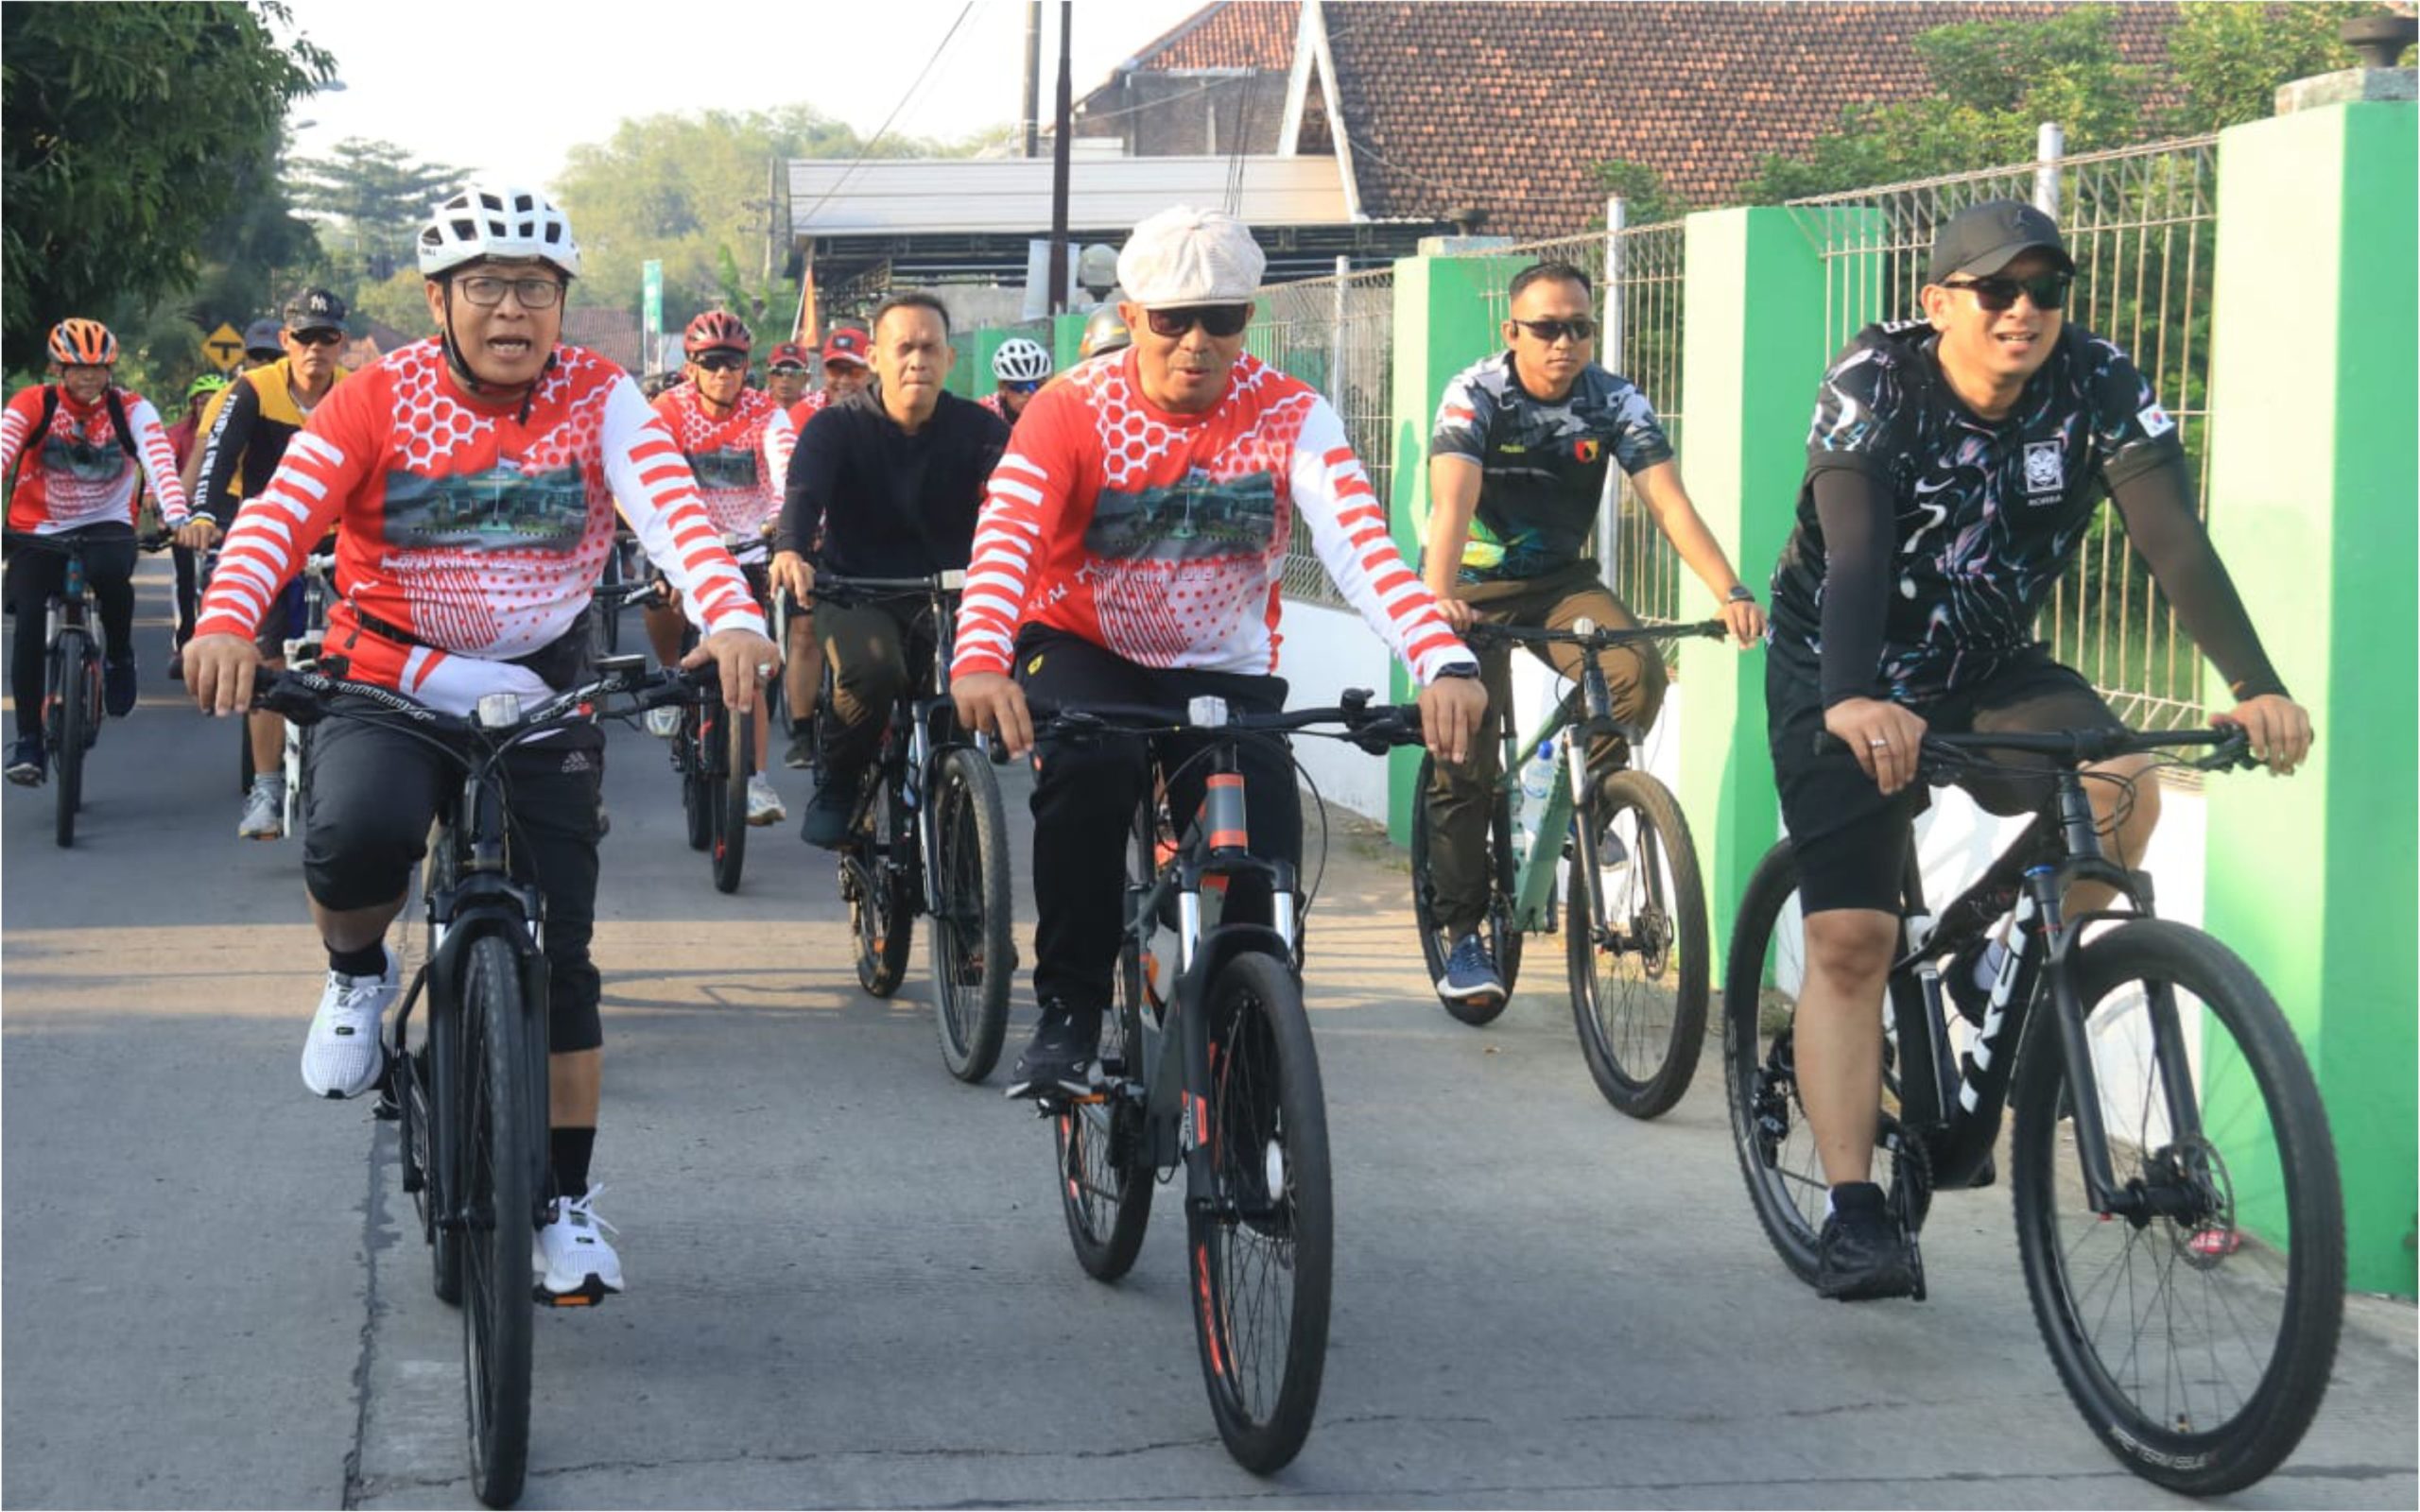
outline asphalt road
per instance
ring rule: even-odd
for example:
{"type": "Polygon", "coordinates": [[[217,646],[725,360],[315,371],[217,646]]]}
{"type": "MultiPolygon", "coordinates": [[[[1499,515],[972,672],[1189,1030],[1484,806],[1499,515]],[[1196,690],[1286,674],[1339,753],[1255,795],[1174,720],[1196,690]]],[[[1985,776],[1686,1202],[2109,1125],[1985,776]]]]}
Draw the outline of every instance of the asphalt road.
{"type": "MultiPolygon", "coordinates": [[[[892,1002],[858,990],[830,863],[784,829],[756,832],[742,892],[724,898],[679,837],[676,794],[661,743],[614,732],[596,954],[606,977],[608,1103],[596,1162],[631,1289],[595,1313],[541,1314],[528,1506],[1144,1504],[2164,1506],[2178,1501],[2122,1471],[2084,1433],[2034,1334],[2002,1191],[1944,1197],[1926,1234],[1932,1300],[1850,1308],[1820,1301],[1782,1271],[1754,1225],[1734,1163],[1713,1057],[1671,1116],[1641,1125],[1604,1106],[1578,1056],[1553,952],[1540,952],[1514,1006],[1484,1032],[1450,1022],[1426,994],[1396,857],[1367,835],[1339,834],[1312,932],[1312,1006],[1329,1097],[1339,1233],[1331,1352],[1317,1427],[1297,1463],[1265,1482],[1235,1467],[1215,1436],[1194,1355],[1175,1206],[1163,1206],[1132,1276],[1104,1288],[1075,1266],[1055,1203],[1047,1126],[940,1068],[918,960],[892,1002]]],[[[237,842],[233,728],[201,720],[164,679],[164,563],[144,567],[143,708],[104,732],[77,850],[53,849],[49,792],[8,790],[3,804],[5,1194],[5,1502],[9,1506],[464,1505],[458,1316],[436,1301],[388,1131],[368,1108],[307,1098],[295,1065],[323,966],[302,909],[296,845],[237,842]]],[[[2240,1505],[2414,1505],[2414,1312],[2356,1297],[2327,1405],[2295,1458],[2240,1505]]],[[[795,812],[804,774],[777,776],[795,812]]]]}

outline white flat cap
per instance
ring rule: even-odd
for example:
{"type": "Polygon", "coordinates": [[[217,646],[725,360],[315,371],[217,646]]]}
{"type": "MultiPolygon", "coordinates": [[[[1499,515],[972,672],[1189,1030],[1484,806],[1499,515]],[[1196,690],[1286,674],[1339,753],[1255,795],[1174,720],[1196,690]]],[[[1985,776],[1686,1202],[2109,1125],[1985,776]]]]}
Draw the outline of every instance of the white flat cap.
{"type": "Polygon", "coordinates": [[[1180,205],[1148,217],[1135,227],[1116,259],[1118,281],[1129,300],[1151,309],[1208,303],[1235,303],[1251,300],[1258,288],[1266,264],[1265,255],[1243,222],[1220,211],[1180,205]]]}

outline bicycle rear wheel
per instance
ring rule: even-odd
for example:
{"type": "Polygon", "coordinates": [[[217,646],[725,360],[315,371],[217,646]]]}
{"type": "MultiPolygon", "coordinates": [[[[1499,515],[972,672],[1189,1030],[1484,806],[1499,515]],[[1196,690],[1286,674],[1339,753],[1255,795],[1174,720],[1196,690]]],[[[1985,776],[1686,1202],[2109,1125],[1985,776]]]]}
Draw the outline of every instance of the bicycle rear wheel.
{"type": "Polygon", "coordinates": [[[911,907],[897,867],[898,847],[915,843],[897,825],[889,769],[879,765],[869,777],[867,825],[855,835],[840,863],[842,895],[849,905],[856,941],[856,967],[862,988],[875,997],[890,997],[902,983],[912,940],[911,907]]]}
{"type": "Polygon", "coordinates": [[[2086,1017],[2098,1103],[2118,1192],[2142,1198],[2152,1215],[2103,1217],[2087,1203],[2058,1023],[2048,1002],[2029,1025],[2014,1094],[2013,1194],[2021,1259],[2040,1331],[2068,1393],[2108,1449],[2135,1474],[2194,1497],[2224,1494],[2261,1480],[2297,1446],[2324,1396],[2341,1326],[2345,1262],[2341,1189],[2325,1114],[2301,1051],[2268,990],[2220,941],[2172,921],[2144,920],[2120,925],[2081,948],[2073,958],[2074,988],[2086,1017]]]}
{"type": "Polygon", "coordinates": [[[710,785],[712,877],[717,889],[727,894],[737,890],[745,862],[749,782],[753,773],[753,714],[731,713],[726,707],[722,713],[719,730],[709,730],[706,739],[717,741],[720,748],[719,771],[710,785]]]}
{"type": "MultiPolygon", "coordinates": [[[[1512,830],[1510,797],[1499,792],[1491,810],[1489,842],[1491,864],[1490,904],[1478,933],[1488,947],[1506,994],[1495,1001],[1443,1000],[1446,1010],[1461,1022],[1477,1026],[1488,1023],[1501,1014],[1513,989],[1520,961],[1523,936],[1515,921],[1512,900],[1518,878],[1511,849],[1512,830]]],[[[1439,916],[1430,878],[1430,783],[1434,774],[1435,757],[1424,754],[1417,779],[1410,845],[1413,908],[1424,957],[1432,982],[1443,979],[1454,941],[1439,916]]]]}
{"type": "Polygon", "coordinates": [[[1689,1086],[1704,1043],[1709,975],[1706,912],[1693,842],[1677,801],[1659,781],[1645,772],[1624,770],[1610,777],[1595,805],[1594,831],[1583,835],[1570,875],[1564,929],[1571,1000],[1582,1053],[1601,1093],[1618,1110],[1640,1119],[1655,1118],[1674,1107],[1689,1086]],[[1626,853],[1618,864],[1605,865],[1607,840],[1617,842],[1626,853]]]}
{"type": "Polygon", "coordinates": [[[508,1506],[520,1493],[527,1462],[534,1302],[531,1275],[539,1130],[544,1115],[532,1103],[529,1027],[517,958],[506,939],[493,934],[473,941],[466,959],[462,1001],[458,1186],[463,1218],[465,1380],[473,1488],[490,1506],[508,1506]]]}
{"type": "MultiPolygon", "coordinates": [[[[1054,1122],[1062,1207],[1080,1264],[1097,1280],[1115,1280],[1131,1269],[1145,1235],[1156,1180],[1147,1116],[1148,1068],[1143,1062],[1142,1017],[1148,986],[1141,953],[1132,940],[1122,941],[1114,980],[1114,1003],[1104,1017],[1098,1056],[1108,1091],[1102,1100],[1062,1107],[1054,1122]]],[[[1153,876],[1157,804],[1147,796],[1130,831],[1127,872],[1129,907],[1153,876]]]]}
{"type": "Polygon", "coordinates": [[[1008,830],[997,781],[987,759],[971,748],[945,751],[931,787],[930,810],[936,833],[935,909],[930,921],[929,955],[934,981],[937,1033],[944,1063],[955,1078],[980,1083],[995,1066],[1004,1039],[1014,960],[1008,830]]]}
{"type": "Polygon", "coordinates": [[[1207,1172],[1188,1206],[1189,1253],[1198,1348],[1215,1419],[1232,1456],[1253,1473],[1270,1474],[1294,1459],[1310,1429],[1323,1372],[1330,1304],[1332,1210],[1323,1094],[1316,1053],[1297,984],[1283,961],[1246,953],[1220,969],[1203,1005],[1208,1046],[1205,1149],[1195,1168],[1207,1172]]]}
{"type": "Polygon", "coordinates": [[[68,848],[74,844],[77,815],[81,807],[83,765],[88,745],[88,723],[95,705],[87,702],[88,662],[98,659],[85,633],[71,627],[61,630],[51,653],[52,696],[45,733],[50,745],[56,779],[55,841],[58,847],[68,848]]]}

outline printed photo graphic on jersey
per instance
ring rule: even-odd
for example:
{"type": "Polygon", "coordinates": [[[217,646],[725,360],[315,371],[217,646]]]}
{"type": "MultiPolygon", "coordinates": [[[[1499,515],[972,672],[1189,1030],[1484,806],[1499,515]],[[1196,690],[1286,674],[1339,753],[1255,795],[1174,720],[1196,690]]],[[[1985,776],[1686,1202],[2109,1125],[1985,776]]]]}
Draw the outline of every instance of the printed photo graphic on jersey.
{"type": "Polygon", "coordinates": [[[754,490],[759,480],[758,456],[753,449],[743,447],[721,447],[716,449],[688,453],[686,456],[699,487],[709,491],[754,490]]]}
{"type": "Polygon", "coordinates": [[[1127,492],[1104,487],[1098,492],[1093,518],[1083,535],[1086,551],[1112,560],[1198,561],[1227,558],[1262,558],[1275,533],[1278,515],[1274,476],[1258,471],[1219,483],[1197,469],[1177,485],[1127,492]]]}
{"type": "Polygon", "coordinates": [[[453,546],[481,551],[542,549],[565,552],[580,541],[588,515],[586,492],[577,467],[563,467],[531,473],[509,457],[478,473],[430,477],[402,470],[388,473],[383,528],[387,541],[399,546],[453,546]]]}
{"type": "Polygon", "coordinates": [[[81,483],[114,483],[132,463],[123,448],[111,437],[97,441],[59,435],[54,431],[42,443],[42,466],[59,477],[81,483]]]}

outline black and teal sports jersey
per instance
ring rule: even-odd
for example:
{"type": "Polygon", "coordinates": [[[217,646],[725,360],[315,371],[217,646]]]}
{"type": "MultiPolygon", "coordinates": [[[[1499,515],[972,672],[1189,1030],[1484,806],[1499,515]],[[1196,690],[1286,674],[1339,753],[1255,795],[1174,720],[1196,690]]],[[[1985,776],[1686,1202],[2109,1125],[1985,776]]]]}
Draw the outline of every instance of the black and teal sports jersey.
{"type": "Polygon", "coordinates": [[[1433,429],[1428,455],[1464,456],[1482,468],[1480,493],[1458,575],[1463,583],[1530,579],[1563,569],[1582,558],[1595,528],[1607,466],[1616,461],[1632,475],[1672,458],[1672,448],[1647,398],[1628,381],[1592,363],[1584,368],[1565,399],[1550,402],[1537,398],[1522,387],[1510,351],[1466,368],[1446,385],[1433,429]]]}
{"type": "Polygon", "coordinates": [[[1936,333],[1923,321],[1870,325],[1831,363],[1820,387],[1792,533],[1773,572],[1770,654],[1824,682],[1826,701],[1855,692],[1917,704],[1986,679],[2035,644],[2034,620],[2073,557],[2100,500],[2113,486],[2183,457],[2176,428],[2132,361],[2115,344],[2069,323],[2007,419],[1981,420],[1958,398],[1939,369],[1936,333]],[[1861,472],[1889,502],[1890,557],[1881,644],[1875,667],[1825,669],[1822,658],[1823,605],[1827,584],[1827,542],[1815,503],[1816,479],[1829,469],[1861,472]]]}

